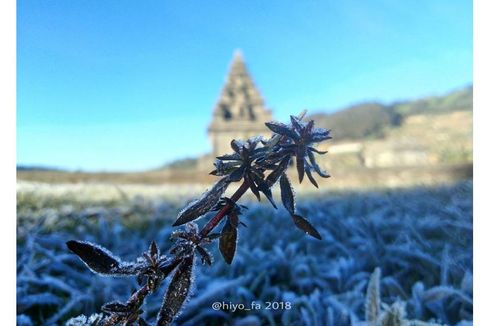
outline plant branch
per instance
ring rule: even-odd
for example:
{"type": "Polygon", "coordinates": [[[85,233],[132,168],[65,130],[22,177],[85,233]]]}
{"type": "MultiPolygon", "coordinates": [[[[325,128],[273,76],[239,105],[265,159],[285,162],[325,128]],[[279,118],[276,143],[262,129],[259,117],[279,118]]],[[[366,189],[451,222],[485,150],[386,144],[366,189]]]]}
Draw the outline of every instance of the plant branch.
{"type": "Polygon", "coordinates": [[[231,199],[232,203],[227,204],[210,220],[208,222],[203,228],[200,232],[200,237],[202,238],[207,236],[219,223],[229,211],[233,207],[233,203],[236,203],[245,193],[249,187],[248,181],[244,181],[241,185],[235,192],[230,199],[231,199]]]}

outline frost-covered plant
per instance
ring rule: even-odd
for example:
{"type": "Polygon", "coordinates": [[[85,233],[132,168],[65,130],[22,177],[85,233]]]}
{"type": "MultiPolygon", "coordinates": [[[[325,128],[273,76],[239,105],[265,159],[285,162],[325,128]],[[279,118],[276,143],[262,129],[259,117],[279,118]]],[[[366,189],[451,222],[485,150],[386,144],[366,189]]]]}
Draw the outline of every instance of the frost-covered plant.
{"type": "MultiPolygon", "coordinates": [[[[217,157],[212,175],[221,177],[207,192],[181,210],[173,226],[185,225],[185,229],[174,232],[171,237],[175,242],[167,255],[162,255],[157,244],[153,241],[148,249],[135,262],[124,262],[106,249],[96,244],[73,240],[67,242],[68,248],[77,255],[89,268],[92,272],[102,275],[117,277],[122,276],[136,276],[140,287],[126,302],[115,301],[104,304],[101,310],[107,314],[103,319],[94,318],[93,325],[131,325],[137,322],[140,326],[148,324],[142,317],[141,306],[148,295],[157,291],[165,278],[173,273],[157,317],[157,325],[169,325],[179,313],[190,292],[193,279],[193,268],[195,257],[199,256],[203,264],[211,265],[213,259],[205,246],[218,239],[220,252],[227,263],[231,264],[236,251],[239,224],[243,224],[238,218],[244,207],[236,202],[249,190],[260,200],[262,193],[276,209],[271,189],[278,181],[280,185],[282,203],[291,216],[295,225],[309,235],[321,240],[319,232],[311,225],[309,221],[297,213],[294,192],[287,174],[287,169],[295,157],[300,184],[306,174],[312,185],[319,187],[311,172],[315,172],[326,179],[329,175],[321,170],[316,161],[315,154],[326,154],[314,148],[314,144],[331,139],[329,130],[314,127],[314,121],[302,122],[303,114],[298,117],[292,116],[290,125],[270,121],[266,125],[273,133],[272,137],[266,141],[261,136],[244,141],[234,140],[230,143],[234,153],[217,157]],[[193,221],[212,211],[218,211],[200,231],[193,221]],[[232,182],[241,182],[240,186],[230,198],[223,196],[226,190],[232,182]],[[211,232],[226,218],[220,233],[211,232]]],[[[88,323],[85,319],[81,324],[88,323]]]]}
{"type": "Polygon", "coordinates": [[[410,320],[406,319],[406,308],[405,310],[406,302],[396,301],[390,306],[382,302],[381,303],[380,295],[381,271],[379,267],[373,271],[370,277],[366,292],[365,311],[365,318],[367,326],[443,326],[437,323],[415,320],[410,320]]]}

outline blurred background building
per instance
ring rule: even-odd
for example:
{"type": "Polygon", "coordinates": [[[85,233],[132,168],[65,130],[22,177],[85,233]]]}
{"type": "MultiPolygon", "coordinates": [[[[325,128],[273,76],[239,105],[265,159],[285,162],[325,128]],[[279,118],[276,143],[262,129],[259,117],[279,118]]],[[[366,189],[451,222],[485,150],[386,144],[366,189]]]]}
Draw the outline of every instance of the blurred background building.
{"type": "Polygon", "coordinates": [[[271,111],[266,108],[264,101],[260,93],[247,70],[241,50],[236,50],[233,56],[233,60],[224,86],[222,90],[218,101],[215,106],[213,113],[213,117],[208,129],[208,133],[212,144],[212,155],[215,157],[227,153],[230,149],[230,142],[234,139],[246,139],[259,135],[267,136],[271,132],[265,127],[264,123],[272,120],[272,116],[271,111]]]}

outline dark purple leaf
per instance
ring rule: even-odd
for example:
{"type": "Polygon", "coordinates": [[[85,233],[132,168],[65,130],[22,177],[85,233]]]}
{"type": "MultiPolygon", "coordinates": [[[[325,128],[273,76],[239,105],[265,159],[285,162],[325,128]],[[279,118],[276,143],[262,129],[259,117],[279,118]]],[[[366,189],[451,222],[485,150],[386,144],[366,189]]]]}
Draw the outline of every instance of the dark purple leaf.
{"type": "Polygon", "coordinates": [[[305,154],[303,146],[299,146],[296,152],[296,167],[298,172],[299,182],[301,183],[304,177],[305,169],[304,164],[305,166],[305,160],[304,156],[305,154]]]}
{"type": "Polygon", "coordinates": [[[241,157],[240,156],[238,153],[235,153],[231,154],[227,154],[220,156],[219,156],[216,158],[222,161],[233,160],[240,160],[241,157]]]}
{"type": "Polygon", "coordinates": [[[328,130],[321,128],[315,128],[312,132],[308,140],[311,142],[319,142],[333,138],[330,135],[330,130],[328,130]]]}
{"type": "Polygon", "coordinates": [[[294,147],[290,149],[285,149],[281,148],[281,149],[272,153],[268,154],[267,158],[265,158],[262,160],[255,162],[261,167],[267,169],[274,169],[277,167],[276,164],[281,162],[283,159],[287,158],[291,159],[291,156],[295,154],[295,149],[294,147]]]}
{"type": "Polygon", "coordinates": [[[278,208],[277,207],[274,201],[270,187],[267,182],[260,177],[261,176],[254,175],[254,180],[257,185],[258,190],[262,192],[270,202],[274,208],[278,208]]]}
{"type": "Polygon", "coordinates": [[[250,160],[250,151],[246,148],[248,147],[243,147],[241,153],[242,161],[245,162],[249,162],[250,160]]]}
{"type": "Polygon", "coordinates": [[[213,187],[202,195],[200,199],[195,200],[188,205],[178,214],[177,219],[172,226],[176,226],[184,224],[194,220],[203,215],[213,208],[218,202],[221,197],[226,190],[230,182],[228,178],[226,177],[221,179],[213,185],[213,187]]]}
{"type": "Polygon", "coordinates": [[[175,257],[161,262],[160,263],[158,266],[158,267],[160,271],[164,276],[165,277],[171,273],[178,265],[182,260],[183,259],[175,257]]]}
{"type": "Polygon", "coordinates": [[[170,236],[171,239],[176,239],[178,238],[187,240],[192,241],[192,235],[184,231],[179,230],[177,231],[173,231],[170,236]]]}
{"type": "Polygon", "coordinates": [[[211,240],[217,239],[217,238],[221,237],[221,233],[210,233],[212,234],[208,234],[207,238],[211,240]]]}
{"type": "Polygon", "coordinates": [[[286,209],[291,215],[294,215],[295,211],[295,200],[294,193],[291,186],[290,182],[286,174],[283,174],[280,179],[281,198],[283,205],[286,209]]]}
{"type": "Polygon", "coordinates": [[[143,255],[143,256],[149,264],[151,264],[153,260],[149,253],[148,252],[144,252],[143,255]]]}
{"type": "Polygon", "coordinates": [[[232,148],[236,153],[240,153],[244,146],[244,145],[241,141],[233,139],[230,144],[232,148]]]}
{"type": "Polygon", "coordinates": [[[200,254],[202,263],[205,264],[211,265],[212,263],[212,259],[210,253],[204,248],[200,246],[196,246],[196,249],[199,254],[200,254]]]}
{"type": "Polygon", "coordinates": [[[293,128],[299,132],[300,132],[304,129],[304,125],[303,124],[298,118],[294,116],[290,116],[291,126],[292,124],[293,128]]]}
{"type": "Polygon", "coordinates": [[[229,176],[229,181],[233,182],[237,182],[241,180],[244,174],[246,166],[242,165],[233,171],[229,176]]]}
{"type": "Polygon", "coordinates": [[[292,215],[293,219],[294,222],[297,227],[302,230],[307,234],[320,240],[322,239],[322,238],[318,231],[304,218],[298,215],[292,215]]]}
{"type": "Polygon", "coordinates": [[[223,228],[221,233],[222,235],[219,239],[219,248],[222,255],[226,263],[231,264],[232,261],[235,254],[237,241],[237,229],[231,223],[229,219],[228,219],[225,224],[223,228]]]}
{"type": "Polygon", "coordinates": [[[164,300],[158,315],[157,322],[157,326],[170,325],[172,321],[179,313],[190,291],[192,280],[193,262],[194,258],[193,254],[183,260],[179,265],[173,276],[165,294],[164,300]]]}
{"type": "Polygon", "coordinates": [[[262,136],[258,136],[256,137],[250,138],[247,140],[248,146],[248,148],[250,152],[254,152],[257,146],[261,141],[262,140],[262,136]]]}
{"type": "Polygon", "coordinates": [[[328,151],[321,151],[311,146],[309,146],[308,149],[312,151],[321,155],[328,153],[328,151]]]}
{"type": "MultiPolygon", "coordinates": [[[[280,145],[281,150],[276,153],[290,153],[294,151],[297,146],[296,144],[292,143],[284,143],[280,145]]],[[[274,156],[274,154],[271,155],[274,156]]],[[[284,156],[283,154],[282,156],[284,156]]]]}
{"type": "Polygon", "coordinates": [[[108,313],[125,314],[129,313],[132,311],[132,307],[129,306],[123,303],[118,301],[113,301],[115,302],[111,302],[104,304],[101,308],[101,310],[108,313]]]}
{"type": "Polygon", "coordinates": [[[162,277],[156,276],[149,276],[148,279],[147,283],[150,294],[151,293],[155,292],[160,286],[162,279],[162,277]]]}
{"type": "Polygon", "coordinates": [[[304,132],[305,135],[309,135],[312,131],[314,126],[314,120],[310,120],[306,125],[304,132]]]}
{"type": "Polygon", "coordinates": [[[263,141],[264,148],[265,147],[269,149],[277,145],[281,139],[281,138],[279,134],[274,134],[269,140],[265,142],[263,141]]]}
{"type": "Polygon", "coordinates": [[[265,147],[262,147],[254,149],[253,153],[251,154],[250,159],[254,160],[263,157],[269,150],[269,148],[265,147]]]}
{"type": "Polygon", "coordinates": [[[227,162],[226,163],[220,160],[215,160],[214,165],[216,169],[209,173],[212,175],[219,176],[224,176],[229,174],[233,171],[239,166],[240,162],[237,161],[227,162]]]}
{"type": "Polygon", "coordinates": [[[277,167],[269,174],[266,180],[269,186],[273,186],[279,179],[281,175],[285,172],[288,167],[290,161],[290,157],[286,155],[281,161],[277,167]]]}
{"type": "Polygon", "coordinates": [[[180,240],[168,251],[173,255],[178,256],[184,252],[186,246],[185,246],[187,242],[182,240],[180,240]]]}
{"type": "Polygon", "coordinates": [[[154,257],[158,257],[159,255],[159,249],[155,241],[152,241],[150,245],[149,252],[150,250],[150,255],[154,257]]]}
{"type": "Polygon", "coordinates": [[[246,175],[246,179],[251,191],[256,197],[259,202],[261,200],[259,191],[253,179],[248,175],[246,175]]]}
{"type": "MultiPolygon", "coordinates": [[[[98,245],[87,242],[71,240],[66,243],[68,248],[73,252],[95,273],[106,275],[114,275],[119,274],[124,270],[120,268],[122,264],[119,258],[114,256],[109,250],[98,245]]],[[[131,271],[136,274],[135,270],[131,271]]],[[[130,272],[129,268],[127,272],[130,272]]]]}
{"type": "Polygon", "coordinates": [[[326,172],[322,171],[317,163],[313,152],[312,151],[308,151],[308,156],[310,161],[313,168],[321,177],[326,178],[331,177],[326,172]]]}
{"type": "Polygon", "coordinates": [[[299,138],[295,131],[286,125],[278,122],[269,122],[265,123],[268,128],[275,133],[281,135],[288,137],[292,139],[297,139],[299,138]]]}
{"type": "Polygon", "coordinates": [[[311,166],[308,164],[307,163],[305,170],[307,176],[311,183],[317,188],[318,188],[318,185],[311,172],[311,166]]]}
{"type": "Polygon", "coordinates": [[[229,214],[228,215],[228,219],[231,224],[234,228],[237,228],[239,223],[239,217],[235,210],[231,210],[229,214]]]}

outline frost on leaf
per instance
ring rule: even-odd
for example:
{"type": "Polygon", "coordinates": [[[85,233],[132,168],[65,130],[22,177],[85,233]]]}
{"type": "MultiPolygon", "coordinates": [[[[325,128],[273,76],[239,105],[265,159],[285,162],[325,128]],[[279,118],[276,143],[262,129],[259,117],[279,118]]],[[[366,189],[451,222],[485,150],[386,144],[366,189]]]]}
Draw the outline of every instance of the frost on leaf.
{"type": "Polygon", "coordinates": [[[296,153],[296,166],[300,183],[302,183],[303,177],[304,179],[305,169],[305,158],[303,152],[304,154],[304,146],[300,145],[299,145],[297,150],[296,153]]]}
{"type": "Polygon", "coordinates": [[[292,189],[291,184],[286,174],[282,174],[280,180],[281,198],[283,205],[286,209],[291,215],[294,215],[295,211],[295,201],[294,194],[292,189]]]}
{"type": "Polygon", "coordinates": [[[162,306],[159,313],[157,325],[160,326],[165,325],[169,325],[181,310],[182,306],[189,294],[192,281],[193,262],[194,256],[192,255],[187,257],[181,262],[173,276],[173,277],[167,289],[162,306]]]}
{"type": "Polygon", "coordinates": [[[305,165],[305,171],[308,178],[313,185],[317,188],[319,187],[318,184],[314,178],[311,172],[311,167],[307,162],[305,165]]]}
{"type": "Polygon", "coordinates": [[[158,258],[160,254],[160,252],[158,247],[155,241],[153,240],[150,245],[149,252],[152,257],[158,258]]]}
{"type": "Polygon", "coordinates": [[[322,128],[315,128],[312,132],[309,140],[312,142],[321,142],[325,140],[328,140],[332,138],[330,135],[330,130],[329,130],[322,128]]]}
{"type": "Polygon", "coordinates": [[[95,273],[106,275],[113,275],[119,273],[121,269],[122,264],[119,258],[114,256],[109,250],[98,245],[87,242],[71,240],[66,243],[68,248],[73,252],[95,273]]]}
{"type": "Polygon", "coordinates": [[[407,324],[405,317],[406,313],[404,304],[400,302],[395,302],[389,309],[382,314],[381,319],[379,323],[380,326],[406,326],[407,324]]]}
{"type": "Polygon", "coordinates": [[[88,319],[85,315],[81,315],[77,317],[73,318],[72,318],[66,322],[66,326],[100,326],[104,325],[104,316],[101,314],[92,314],[88,319]]]}
{"type": "Polygon", "coordinates": [[[293,129],[286,125],[282,123],[278,122],[268,122],[264,124],[272,131],[277,134],[284,136],[286,136],[292,139],[299,139],[299,135],[293,129]]]}
{"type": "Polygon", "coordinates": [[[320,240],[322,239],[322,238],[318,231],[304,218],[298,215],[293,215],[293,220],[296,226],[307,234],[311,236],[320,240]]]}
{"type": "Polygon", "coordinates": [[[207,191],[198,199],[192,202],[188,205],[178,214],[177,219],[172,226],[178,226],[194,220],[203,215],[213,208],[217,204],[219,200],[226,190],[230,182],[228,178],[225,177],[216,182],[211,189],[207,191]]]}
{"type": "Polygon", "coordinates": [[[266,180],[269,186],[273,186],[286,171],[290,161],[290,157],[286,155],[277,166],[268,176],[266,180]]]}
{"type": "Polygon", "coordinates": [[[322,170],[321,169],[316,161],[315,157],[313,153],[313,148],[310,147],[308,151],[308,157],[312,166],[316,173],[318,173],[321,177],[326,178],[330,177],[330,175],[326,172],[322,170]]]}
{"type": "MultiPolygon", "coordinates": [[[[263,178],[255,174],[253,174],[253,181],[256,185],[256,189],[264,194],[274,208],[278,208],[277,207],[273,199],[271,190],[269,185],[267,181],[262,179],[263,178]]],[[[252,186],[251,184],[251,188],[253,189],[252,186]]],[[[260,197],[258,197],[259,199],[260,201],[260,197]]]]}
{"type": "Polygon", "coordinates": [[[304,218],[294,213],[296,212],[295,204],[295,200],[294,193],[289,180],[286,174],[283,174],[280,179],[281,198],[283,205],[290,214],[295,224],[298,228],[302,230],[306,233],[320,240],[322,239],[318,231],[304,218]]]}
{"type": "Polygon", "coordinates": [[[205,264],[211,265],[212,263],[212,257],[210,253],[204,248],[200,246],[196,246],[196,249],[199,254],[201,258],[202,263],[205,264]]]}
{"type": "Polygon", "coordinates": [[[105,312],[110,313],[118,313],[125,314],[131,312],[132,308],[127,305],[123,303],[118,301],[113,301],[115,302],[110,302],[103,305],[101,309],[105,312]]]}
{"type": "Polygon", "coordinates": [[[232,261],[235,254],[237,241],[237,228],[232,223],[229,218],[225,224],[222,230],[221,236],[219,239],[219,248],[222,255],[226,263],[231,264],[232,261]]]}
{"type": "Polygon", "coordinates": [[[163,261],[159,263],[158,268],[159,270],[162,274],[164,278],[174,270],[180,262],[180,259],[178,258],[174,258],[170,259],[164,260],[163,261]]]}
{"type": "Polygon", "coordinates": [[[381,303],[380,298],[380,276],[381,272],[378,266],[371,275],[369,281],[367,289],[365,305],[365,317],[366,321],[371,323],[375,323],[379,316],[380,312],[380,307],[381,303]]]}

